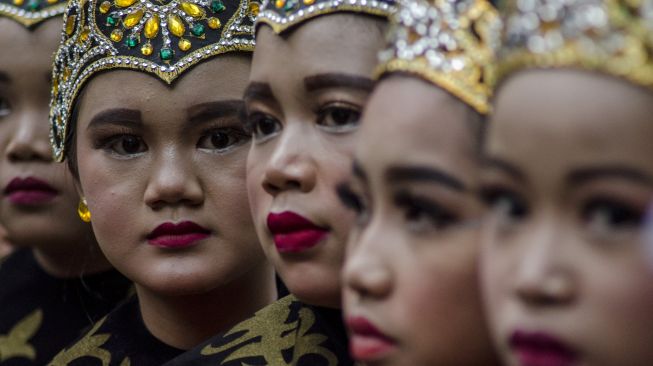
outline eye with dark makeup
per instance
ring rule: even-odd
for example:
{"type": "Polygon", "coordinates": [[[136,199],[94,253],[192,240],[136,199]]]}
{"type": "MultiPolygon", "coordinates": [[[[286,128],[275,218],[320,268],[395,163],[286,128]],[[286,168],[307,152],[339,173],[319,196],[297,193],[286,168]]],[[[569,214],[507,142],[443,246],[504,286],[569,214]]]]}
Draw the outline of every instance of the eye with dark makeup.
{"type": "Polygon", "coordinates": [[[121,158],[126,159],[138,156],[147,151],[147,146],[141,137],[130,133],[117,133],[98,139],[94,147],[102,149],[114,156],[121,158]]]}
{"type": "Polygon", "coordinates": [[[582,206],[580,214],[582,219],[588,226],[590,230],[598,234],[608,235],[611,233],[628,230],[638,230],[643,227],[645,214],[642,210],[637,208],[614,197],[597,196],[587,200],[582,206]]]}
{"type": "Polygon", "coordinates": [[[356,128],[359,124],[361,116],[361,108],[353,104],[342,102],[335,102],[322,107],[316,112],[317,116],[317,124],[321,126],[325,129],[331,132],[347,132],[356,128]]]}
{"type": "Polygon", "coordinates": [[[0,118],[8,116],[11,112],[11,108],[8,99],[4,97],[0,96],[0,118]]]}
{"type": "Polygon", "coordinates": [[[393,201],[396,207],[402,211],[404,219],[411,230],[417,232],[422,233],[434,230],[440,231],[445,230],[460,222],[460,217],[452,211],[447,209],[432,199],[422,195],[418,195],[406,190],[399,190],[393,194],[393,201]]]}
{"type": "Polygon", "coordinates": [[[214,128],[209,130],[202,134],[197,144],[197,148],[217,153],[222,153],[230,151],[233,148],[243,144],[249,140],[249,136],[242,128],[228,127],[223,127],[221,128],[214,128]]]}
{"type": "Polygon", "coordinates": [[[369,220],[369,208],[362,195],[356,193],[348,183],[341,183],[336,186],[336,191],[340,201],[347,209],[351,210],[356,213],[357,218],[357,222],[359,226],[364,226],[369,220]]]}
{"type": "Polygon", "coordinates": [[[494,185],[496,186],[485,186],[481,188],[479,192],[481,201],[490,209],[493,215],[497,215],[502,222],[510,222],[512,223],[522,221],[528,214],[528,209],[526,204],[519,194],[508,188],[494,185]]]}
{"type": "Polygon", "coordinates": [[[256,111],[246,113],[244,124],[245,131],[252,134],[257,142],[262,142],[281,131],[283,125],[277,119],[267,114],[256,111]]]}

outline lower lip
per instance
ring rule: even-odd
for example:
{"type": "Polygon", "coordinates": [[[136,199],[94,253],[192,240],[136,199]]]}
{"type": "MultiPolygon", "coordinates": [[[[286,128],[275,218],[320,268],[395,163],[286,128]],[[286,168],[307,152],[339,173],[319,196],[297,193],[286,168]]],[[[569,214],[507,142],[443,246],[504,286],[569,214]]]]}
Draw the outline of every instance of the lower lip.
{"type": "Polygon", "coordinates": [[[520,366],[570,366],[574,364],[574,358],[568,355],[555,352],[545,351],[531,350],[517,349],[516,352],[518,361],[520,366]]]}
{"type": "Polygon", "coordinates": [[[385,357],[396,348],[395,344],[385,339],[373,336],[353,335],[350,339],[350,352],[355,359],[362,362],[377,360],[385,357]]]}
{"type": "Polygon", "coordinates": [[[148,243],[155,246],[166,248],[184,248],[189,247],[195,245],[200,241],[208,238],[211,234],[203,233],[188,233],[190,234],[176,235],[171,235],[161,236],[154,238],[148,240],[148,243]]]}
{"type": "Polygon", "coordinates": [[[277,249],[280,253],[295,253],[304,251],[314,247],[327,236],[328,232],[322,230],[310,229],[312,230],[307,230],[292,232],[291,233],[277,234],[273,235],[274,242],[277,249]]]}
{"type": "Polygon", "coordinates": [[[49,202],[53,200],[57,195],[56,193],[50,191],[36,190],[27,190],[23,191],[15,191],[6,196],[12,204],[19,205],[32,206],[44,204],[49,202]]]}

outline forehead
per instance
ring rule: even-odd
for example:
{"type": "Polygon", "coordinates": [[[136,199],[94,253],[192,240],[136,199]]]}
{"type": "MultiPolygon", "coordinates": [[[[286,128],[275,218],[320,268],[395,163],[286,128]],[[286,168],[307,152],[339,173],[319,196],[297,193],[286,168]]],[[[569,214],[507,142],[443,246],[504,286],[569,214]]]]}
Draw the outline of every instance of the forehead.
{"type": "Polygon", "coordinates": [[[185,106],[199,104],[217,100],[240,99],[246,85],[250,64],[250,56],[246,54],[227,54],[203,62],[182,74],[171,86],[167,84],[154,75],[138,71],[118,69],[98,74],[91,79],[85,86],[80,110],[80,114],[92,112],[99,109],[121,107],[138,109],[155,113],[163,113],[174,112],[185,106]]]}
{"type": "Polygon", "coordinates": [[[0,17],[0,45],[2,45],[2,50],[0,53],[0,69],[6,72],[37,72],[40,74],[46,73],[52,68],[53,54],[57,47],[61,38],[62,21],[59,16],[47,20],[31,30],[8,18],[0,17]]]}
{"type": "Polygon", "coordinates": [[[263,25],[258,29],[251,79],[255,81],[266,81],[271,82],[320,73],[345,73],[369,76],[376,62],[376,55],[383,42],[383,26],[384,22],[381,18],[351,13],[338,13],[317,17],[303,23],[289,32],[279,35],[275,34],[270,27],[263,25]]]}
{"type": "Polygon", "coordinates": [[[375,90],[365,110],[360,133],[360,141],[356,153],[357,158],[366,164],[376,164],[378,169],[388,165],[416,164],[437,165],[442,168],[457,171],[469,169],[473,161],[474,141],[471,128],[468,123],[469,110],[466,105],[446,92],[432,84],[415,77],[401,75],[382,80],[375,90]]]}
{"type": "Polygon", "coordinates": [[[630,162],[652,170],[653,161],[649,158],[653,152],[653,145],[649,142],[653,133],[653,93],[615,78],[583,71],[563,70],[536,70],[519,73],[512,77],[498,90],[495,106],[495,114],[491,122],[486,146],[489,152],[513,159],[524,166],[533,166],[533,154],[544,158],[549,164],[560,163],[557,165],[630,162]]]}

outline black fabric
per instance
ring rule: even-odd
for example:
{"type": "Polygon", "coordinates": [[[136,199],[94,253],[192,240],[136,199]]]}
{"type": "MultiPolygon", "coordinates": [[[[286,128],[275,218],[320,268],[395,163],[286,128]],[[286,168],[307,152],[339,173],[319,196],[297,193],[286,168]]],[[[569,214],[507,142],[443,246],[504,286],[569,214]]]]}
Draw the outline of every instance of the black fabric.
{"type": "Polygon", "coordinates": [[[86,334],[64,350],[53,359],[50,365],[89,366],[101,365],[118,366],[159,366],[184,352],[184,351],[170,346],[157,339],[147,329],[142,318],[137,297],[133,296],[130,300],[119,306],[101,320],[86,334]]]}
{"type": "Polygon", "coordinates": [[[39,265],[30,249],[21,249],[8,256],[0,265],[0,366],[43,365],[64,347],[79,336],[83,330],[89,327],[126,298],[132,286],[130,281],[114,270],[72,279],[60,279],[47,274],[39,265]]]}
{"type": "Polygon", "coordinates": [[[303,366],[346,366],[355,364],[349,355],[347,336],[341,318],[341,311],[310,306],[289,295],[257,312],[254,316],[242,322],[227,332],[213,337],[208,341],[164,365],[168,366],[197,365],[213,365],[236,366],[246,365],[303,366]]]}

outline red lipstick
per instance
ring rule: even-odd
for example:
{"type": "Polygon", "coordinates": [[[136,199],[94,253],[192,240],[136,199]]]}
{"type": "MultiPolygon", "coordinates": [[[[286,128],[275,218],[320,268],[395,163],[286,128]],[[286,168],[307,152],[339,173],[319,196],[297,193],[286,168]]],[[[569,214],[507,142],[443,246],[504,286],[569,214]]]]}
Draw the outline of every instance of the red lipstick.
{"type": "Polygon", "coordinates": [[[395,349],[396,345],[394,341],[383,333],[364,317],[349,317],[346,321],[347,326],[351,332],[350,343],[350,350],[352,357],[359,361],[363,362],[377,360],[382,358],[395,349]]]}
{"type": "Polygon", "coordinates": [[[41,205],[50,202],[60,193],[46,181],[33,177],[22,178],[16,177],[10,181],[4,190],[4,194],[10,202],[16,205],[27,206],[32,206],[41,205]]]}
{"type": "Polygon", "coordinates": [[[509,344],[512,350],[516,353],[519,365],[524,366],[570,366],[574,364],[578,357],[578,353],[573,348],[557,338],[542,332],[529,332],[517,330],[509,337],[509,344]]]}
{"type": "Polygon", "coordinates": [[[176,224],[168,222],[158,226],[146,237],[149,244],[160,247],[167,248],[183,248],[191,246],[204,239],[210,236],[211,231],[191,221],[184,221],[176,224]]]}
{"type": "Polygon", "coordinates": [[[328,233],[327,229],[319,227],[306,218],[293,212],[287,211],[278,214],[270,213],[267,218],[267,226],[272,234],[275,245],[278,251],[282,253],[300,252],[311,248],[317,245],[328,233]]]}

